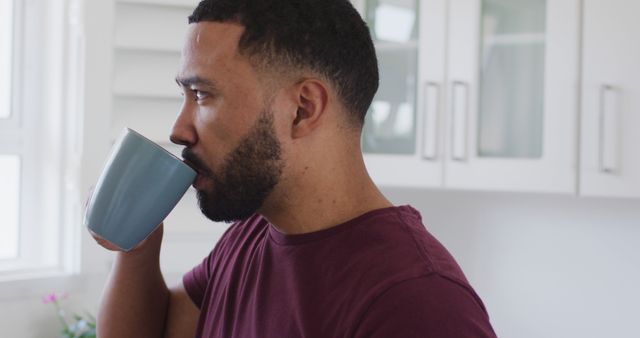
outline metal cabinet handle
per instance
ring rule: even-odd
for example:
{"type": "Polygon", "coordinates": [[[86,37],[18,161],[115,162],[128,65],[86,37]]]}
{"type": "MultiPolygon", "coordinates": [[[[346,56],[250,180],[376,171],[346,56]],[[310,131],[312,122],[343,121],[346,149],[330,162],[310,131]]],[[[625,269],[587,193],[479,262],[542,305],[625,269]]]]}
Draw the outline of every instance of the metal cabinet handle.
{"type": "Polygon", "coordinates": [[[599,97],[600,101],[599,112],[599,141],[598,168],[601,173],[613,173],[617,171],[619,163],[618,154],[619,150],[618,139],[619,124],[618,117],[619,119],[618,94],[616,88],[610,85],[605,84],[600,86],[600,93],[599,97]]]}
{"type": "Polygon", "coordinates": [[[453,160],[458,161],[467,161],[467,135],[468,101],[468,86],[465,82],[459,81],[452,82],[451,101],[451,112],[450,116],[452,121],[451,124],[451,145],[452,150],[451,155],[453,160]]]}
{"type": "Polygon", "coordinates": [[[423,149],[422,154],[423,158],[430,160],[436,160],[438,156],[438,119],[440,108],[440,87],[438,83],[432,82],[427,82],[424,88],[425,108],[425,112],[423,126],[423,131],[424,135],[423,142],[423,149]]]}

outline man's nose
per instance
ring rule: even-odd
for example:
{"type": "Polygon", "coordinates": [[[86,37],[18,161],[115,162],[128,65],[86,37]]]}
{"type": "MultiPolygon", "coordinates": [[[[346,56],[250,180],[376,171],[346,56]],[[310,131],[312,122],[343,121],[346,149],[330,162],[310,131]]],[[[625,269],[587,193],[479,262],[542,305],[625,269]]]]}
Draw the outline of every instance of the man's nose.
{"type": "Polygon", "coordinates": [[[189,147],[195,145],[197,142],[197,134],[194,126],[192,122],[192,111],[189,107],[189,103],[184,103],[181,108],[180,112],[177,117],[172,128],[170,139],[172,143],[189,147]]]}

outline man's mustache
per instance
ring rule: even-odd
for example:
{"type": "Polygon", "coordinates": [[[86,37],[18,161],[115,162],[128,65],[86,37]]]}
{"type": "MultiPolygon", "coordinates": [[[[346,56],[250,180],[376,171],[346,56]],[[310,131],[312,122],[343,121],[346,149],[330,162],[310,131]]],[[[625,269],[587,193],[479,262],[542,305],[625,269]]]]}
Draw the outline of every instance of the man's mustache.
{"type": "Polygon", "coordinates": [[[213,176],[212,172],[204,162],[204,161],[197,157],[191,148],[184,148],[182,152],[182,157],[185,161],[189,165],[194,169],[200,174],[206,176],[213,176]]]}

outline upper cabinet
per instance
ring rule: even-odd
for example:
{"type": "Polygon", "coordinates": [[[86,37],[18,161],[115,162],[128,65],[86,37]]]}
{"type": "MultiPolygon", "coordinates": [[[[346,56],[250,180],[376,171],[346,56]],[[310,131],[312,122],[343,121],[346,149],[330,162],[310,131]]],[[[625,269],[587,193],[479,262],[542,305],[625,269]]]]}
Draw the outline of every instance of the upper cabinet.
{"type": "Polygon", "coordinates": [[[640,1],[614,0],[602,1],[592,0],[584,0],[583,38],[583,69],[581,139],[581,168],[580,195],[597,196],[640,197],[640,44],[634,43],[640,30],[640,22],[637,15],[640,11],[640,1]]]}
{"type": "MultiPolygon", "coordinates": [[[[440,161],[435,159],[435,155],[430,158],[422,158],[422,142],[425,134],[438,133],[432,120],[428,125],[429,130],[424,130],[426,118],[423,109],[425,102],[420,83],[424,81],[424,64],[423,59],[425,43],[432,43],[431,39],[425,39],[426,27],[433,22],[425,19],[423,0],[368,0],[360,3],[364,18],[368,24],[376,47],[380,77],[380,86],[367,115],[362,138],[362,145],[366,163],[370,173],[375,181],[380,184],[398,186],[438,186],[442,184],[442,166],[440,161]]],[[[440,48],[435,48],[432,56],[444,61],[444,51],[440,48]]],[[[444,38],[444,27],[442,27],[442,38],[444,38]]],[[[438,18],[442,23],[444,18],[438,18]]]]}
{"type": "Polygon", "coordinates": [[[381,85],[369,112],[363,136],[363,149],[368,168],[375,181],[383,185],[418,186],[470,189],[574,193],[576,189],[577,155],[577,101],[579,86],[579,0],[552,1],[531,0],[368,0],[364,2],[364,12],[376,45],[380,65],[381,85]]]}
{"type": "Polygon", "coordinates": [[[578,1],[512,0],[450,0],[449,7],[447,74],[443,83],[447,91],[447,102],[444,114],[450,134],[445,143],[445,185],[449,187],[518,191],[575,192],[577,160],[576,148],[578,79],[579,13],[578,1]]]}

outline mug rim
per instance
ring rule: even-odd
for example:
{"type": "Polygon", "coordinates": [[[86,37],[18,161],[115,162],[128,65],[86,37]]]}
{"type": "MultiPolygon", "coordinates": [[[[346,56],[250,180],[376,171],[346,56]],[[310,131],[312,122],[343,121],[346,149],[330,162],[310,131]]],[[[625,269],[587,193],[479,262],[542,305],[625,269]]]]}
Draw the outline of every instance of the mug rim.
{"type": "Polygon", "coordinates": [[[128,131],[126,132],[131,132],[139,137],[140,137],[145,140],[151,144],[155,147],[163,151],[170,156],[174,158],[178,162],[182,165],[190,170],[197,175],[197,171],[190,166],[188,165],[181,159],[163,147],[148,138],[140,133],[129,127],[124,128],[128,131]]]}

